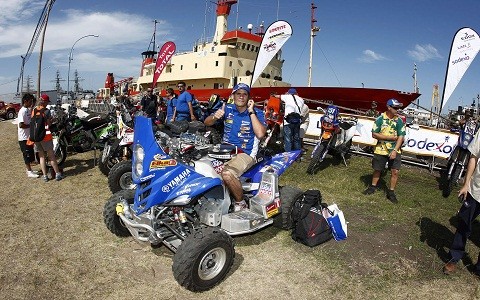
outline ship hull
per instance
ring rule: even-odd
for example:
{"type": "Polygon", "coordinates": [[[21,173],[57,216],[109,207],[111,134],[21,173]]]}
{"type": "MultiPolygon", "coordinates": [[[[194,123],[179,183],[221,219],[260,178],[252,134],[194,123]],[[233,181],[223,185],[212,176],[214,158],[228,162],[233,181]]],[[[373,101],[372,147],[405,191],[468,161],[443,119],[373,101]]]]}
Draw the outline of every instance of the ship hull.
{"type": "MultiPolygon", "coordinates": [[[[389,99],[394,98],[403,103],[405,107],[417,99],[421,95],[417,93],[408,93],[395,90],[383,89],[361,88],[329,87],[294,87],[297,91],[298,95],[305,99],[310,108],[315,108],[321,104],[333,104],[343,108],[362,111],[370,109],[372,101],[376,101],[378,105],[378,109],[381,111],[386,109],[386,104],[389,99]]],[[[288,91],[289,87],[264,87],[260,88],[251,88],[251,98],[257,102],[265,100],[269,98],[271,94],[284,94],[288,91]]],[[[217,94],[226,100],[230,95],[232,89],[193,89],[188,91],[196,97],[199,101],[207,101],[212,94],[217,94]]]]}

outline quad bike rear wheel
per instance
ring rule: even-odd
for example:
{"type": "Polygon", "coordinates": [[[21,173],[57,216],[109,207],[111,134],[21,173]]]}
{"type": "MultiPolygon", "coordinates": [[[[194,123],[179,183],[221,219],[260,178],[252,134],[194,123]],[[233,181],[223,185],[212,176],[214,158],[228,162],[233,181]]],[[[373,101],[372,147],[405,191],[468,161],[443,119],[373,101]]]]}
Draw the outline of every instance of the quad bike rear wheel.
{"type": "Polygon", "coordinates": [[[125,160],[127,161],[122,161],[113,166],[110,171],[108,175],[108,182],[110,190],[114,194],[117,192],[122,190],[135,189],[135,185],[132,180],[132,160],[125,160]]]}
{"type": "Polygon", "coordinates": [[[189,290],[195,292],[209,290],[223,280],[233,265],[235,254],[233,239],[224,231],[215,227],[202,227],[189,234],[178,248],[173,258],[172,270],[175,278],[179,284],[189,290]]]}
{"type": "Polygon", "coordinates": [[[130,236],[130,232],[124,225],[120,218],[117,214],[116,209],[117,204],[124,198],[128,204],[133,204],[135,192],[135,190],[122,190],[112,195],[106,203],[104,207],[103,214],[104,222],[107,228],[114,234],[119,237],[126,237],[130,236]]]}
{"type": "Polygon", "coordinates": [[[292,209],[297,201],[301,198],[303,193],[302,190],[292,187],[286,186],[280,188],[281,211],[278,215],[273,218],[273,226],[282,229],[287,230],[291,229],[293,225],[293,221],[291,215],[292,209]]]}

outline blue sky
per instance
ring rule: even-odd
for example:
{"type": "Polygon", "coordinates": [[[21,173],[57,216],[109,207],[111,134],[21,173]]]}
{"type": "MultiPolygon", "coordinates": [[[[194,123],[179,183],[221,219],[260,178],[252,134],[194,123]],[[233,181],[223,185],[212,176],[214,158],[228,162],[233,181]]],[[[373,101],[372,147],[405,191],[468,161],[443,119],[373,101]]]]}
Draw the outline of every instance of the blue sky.
{"type": "MultiPolygon", "coordinates": [[[[368,87],[413,91],[413,67],[416,62],[418,84],[421,94],[420,105],[430,108],[433,85],[438,83],[442,95],[445,72],[452,39],[458,29],[468,26],[480,33],[480,0],[446,1],[422,0],[384,1],[327,1],[314,1],[317,7],[315,16],[321,29],[314,41],[312,86],[368,87]]],[[[116,80],[126,77],[139,75],[142,50],[146,50],[153,32],[153,20],[157,18],[157,43],[162,44],[169,39],[177,43],[177,51],[190,49],[195,41],[205,35],[210,38],[213,34],[215,22],[215,5],[205,0],[176,1],[150,0],[129,1],[121,0],[57,0],[53,6],[47,30],[42,67],[42,89],[53,89],[56,70],[66,81],[68,66],[68,56],[74,42],[83,35],[96,34],[98,38],[91,37],[83,39],[74,46],[71,74],[77,69],[83,81],[79,84],[85,89],[97,89],[102,86],[107,72],[114,72],[116,80]]],[[[283,47],[284,68],[282,77],[294,85],[306,85],[308,78],[310,19],[310,1],[262,0],[239,0],[238,4],[233,6],[228,25],[229,30],[252,23],[255,29],[263,21],[267,26],[278,18],[288,21],[292,25],[293,35],[283,47]]],[[[46,1],[24,0],[0,0],[0,99],[16,91],[22,55],[26,52],[39,17],[46,1]]],[[[473,61],[445,107],[453,108],[459,105],[469,105],[480,92],[480,57],[473,61]]],[[[39,42],[25,68],[25,76],[30,75],[36,87],[39,42]]],[[[63,89],[67,88],[66,82],[62,82],[63,89]]]]}

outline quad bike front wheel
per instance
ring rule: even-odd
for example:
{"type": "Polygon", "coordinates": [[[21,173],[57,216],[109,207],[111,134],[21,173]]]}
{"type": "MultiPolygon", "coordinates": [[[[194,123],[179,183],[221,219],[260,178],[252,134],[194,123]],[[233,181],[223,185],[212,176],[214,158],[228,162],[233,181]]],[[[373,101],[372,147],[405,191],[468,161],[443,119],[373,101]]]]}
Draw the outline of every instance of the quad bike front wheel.
{"type": "Polygon", "coordinates": [[[280,188],[281,212],[273,218],[273,226],[282,229],[287,230],[291,229],[293,225],[293,221],[291,215],[292,209],[297,201],[301,198],[303,194],[302,190],[292,187],[286,186],[280,188]]]}
{"type": "Polygon", "coordinates": [[[108,175],[108,182],[110,190],[114,194],[117,192],[122,190],[135,189],[135,185],[132,180],[132,160],[125,160],[127,161],[122,161],[113,166],[108,175]]]}
{"type": "Polygon", "coordinates": [[[172,268],[174,276],[179,284],[189,290],[195,292],[209,290],[224,279],[228,272],[232,267],[235,255],[233,239],[225,232],[219,228],[211,227],[203,227],[196,230],[186,237],[177,250],[173,258],[173,264],[172,268]]]}
{"type": "Polygon", "coordinates": [[[133,204],[135,192],[135,190],[122,190],[112,195],[106,203],[104,207],[103,214],[104,222],[109,231],[119,237],[126,237],[130,236],[130,232],[124,225],[122,221],[116,212],[116,207],[119,202],[123,199],[129,204],[133,204]]]}

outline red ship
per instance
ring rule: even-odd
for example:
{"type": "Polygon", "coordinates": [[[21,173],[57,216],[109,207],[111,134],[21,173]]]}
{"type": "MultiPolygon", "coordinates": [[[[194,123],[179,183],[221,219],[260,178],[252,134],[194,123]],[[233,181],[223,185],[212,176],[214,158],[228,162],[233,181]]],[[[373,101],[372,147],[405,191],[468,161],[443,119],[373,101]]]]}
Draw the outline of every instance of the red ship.
{"type": "MultiPolygon", "coordinates": [[[[234,85],[241,82],[250,84],[257,55],[264,33],[263,25],[260,25],[256,32],[252,33],[253,25],[248,24],[247,31],[237,30],[227,31],[227,21],[232,5],[236,4],[238,0],[217,0],[216,17],[217,15],[215,35],[207,39],[202,39],[195,43],[192,50],[178,53],[173,56],[161,74],[155,86],[162,96],[168,87],[177,90],[176,86],[179,81],[185,81],[188,91],[201,101],[207,101],[212,94],[217,94],[224,98],[228,98],[234,85]]],[[[331,87],[311,87],[293,86],[301,97],[305,99],[311,108],[327,103],[336,105],[340,107],[358,110],[366,110],[370,108],[372,101],[376,101],[382,110],[389,98],[395,98],[406,106],[418,98],[419,94],[386,89],[331,87]]],[[[282,69],[284,61],[281,49],[265,68],[259,78],[254,83],[251,90],[251,97],[256,101],[262,101],[269,98],[272,93],[282,94],[292,87],[288,82],[284,82],[282,78],[282,69]]],[[[153,39],[153,50],[142,52],[143,58],[140,75],[133,88],[138,92],[145,91],[148,87],[152,87],[156,59],[155,36],[154,30],[153,39]]],[[[312,3],[312,40],[319,28],[314,26],[316,21],[313,16],[315,7],[312,3]]]]}

